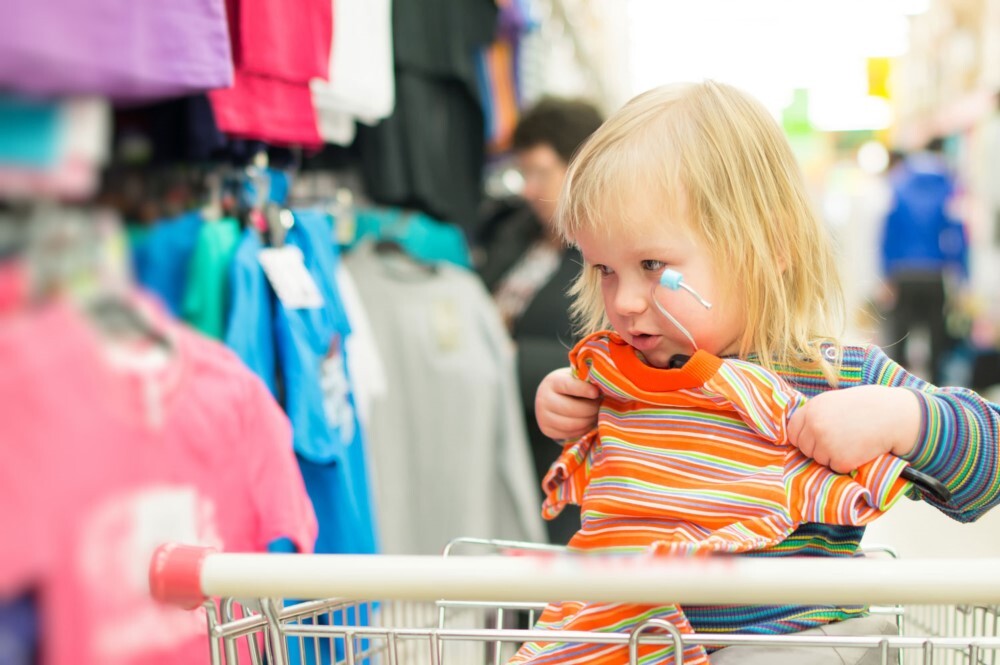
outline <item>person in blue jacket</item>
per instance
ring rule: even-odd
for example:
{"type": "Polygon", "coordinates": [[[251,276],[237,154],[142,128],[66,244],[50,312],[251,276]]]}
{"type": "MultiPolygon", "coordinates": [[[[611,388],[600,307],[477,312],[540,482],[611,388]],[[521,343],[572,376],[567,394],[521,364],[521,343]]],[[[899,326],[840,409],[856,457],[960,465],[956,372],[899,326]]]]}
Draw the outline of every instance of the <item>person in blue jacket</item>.
{"type": "Polygon", "coordinates": [[[949,214],[949,203],[955,192],[955,183],[942,152],[943,141],[934,138],[923,151],[903,156],[889,172],[889,183],[892,189],[892,203],[884,224],[881,240],[881,268],[888,294],[886,350],[899,364],[909,367],[909,333],[920,328],[926,329],[930,339],[929,369],[933,383],[940,384],[943,360],[951,346],[945,318],[949,283],[956,285],[966,281],[968,274],[968,246],[964,224],[949,214]]]}

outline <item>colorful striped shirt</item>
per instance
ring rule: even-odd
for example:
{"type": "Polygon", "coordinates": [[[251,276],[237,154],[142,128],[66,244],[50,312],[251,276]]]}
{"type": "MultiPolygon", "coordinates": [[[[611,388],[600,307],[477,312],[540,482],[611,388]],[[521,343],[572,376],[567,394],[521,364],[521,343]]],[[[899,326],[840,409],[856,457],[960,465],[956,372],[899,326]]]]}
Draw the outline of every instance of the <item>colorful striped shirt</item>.
{"type": "MultiPolygon", "coordinates": [[[[818,368],[779,366],[776,371],[789,385],[809,398],[831,390],[867,385],[904,388],[913,392],[921,406],[922,422],[916,446],[904,458],[916,469],[943,482],[953,494],[948,504],[911,488],[910,497],[923,500],[958,522],[973,522],[1000,502],[1000,465],[998,461],[998,433],[1000,429],[1000,406],[989,402],[971,390],[954,387],[936,387],[909,373],[874,345],[847,345],[842,348],[838,387],[831,386],[818,368]]],[[[821,624],[863,615],[867,608],[823,605],[735,606],[690,606],[684,606],[687,618],[697,632],[775,634],[795,632],[821,624]]],[[[856,554],[864,532],[863,526],[843,526],[808,522],[801,525],[781,543],[765,550],[746,553],[745,556],[851,556],[856,554]]],[[[826,348],[827,359],[832,361],[838,358],[832,348],[826,348]]]]}
{"type": "MultiPolygon", "coordinates": [[[[889,454],[871,461],[852,476],[837,474],[810,459],[789,444],[785,427],[790,417],[807,400],[772,373],[746,361],[721,359],[698,350],[682,368],[665,370],[646,366],[617,334],[601,332],[582,341],[569,356],[578,376],[600,387],[603,398],[597,429],[566,448],[543,482],[547,495],[542,514],[554,518],[568,502],[582,506],[582,527],[569,543],[570,549],[587,552],[691,554],[714,552],[738,553],[764,549],[780,543],[804,521],[860,526],[874,519],[901,497],[909,485],[898,477],[907,463],[889,454]]],[[[675,605],[645,606],[598,603],[562,602],[548,606],[536,627],[566,630],[629,631],[648,618],[666,619],[687,633],[693,629],[683,611],[675,605]]],[[[623,648],[553,643],[526,643],[513,663],[622,662],[623,648]]],[[[684,662],[707,662],[703,649],[690,647],[684,662]]],[[[669,647],[651,648],[650,662],[669,655],[669,647]]]]}

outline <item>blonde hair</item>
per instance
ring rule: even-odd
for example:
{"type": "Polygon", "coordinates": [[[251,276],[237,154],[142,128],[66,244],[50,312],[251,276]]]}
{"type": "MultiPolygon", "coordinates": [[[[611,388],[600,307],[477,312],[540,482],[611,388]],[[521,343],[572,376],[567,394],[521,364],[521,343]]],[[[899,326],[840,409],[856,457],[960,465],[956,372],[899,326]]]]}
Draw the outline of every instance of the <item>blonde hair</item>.
{"type": "MultiPolygon", "coordinates": [[[[739,342],[739,357],[755,356],[764,367],[818,367],[834,386],[842,357],[839,338],[843,319],[843,294],[828,233],[812,207],[799,166],[779,126],[764,107],[748,95],[728,85],[711,82],[662,86],[637,96],[606,121],[581,148],[570,164],[556,214],[556,227],[571,243],[579,231],[599,232],[609,237],[643,231],[624,216],[636,200],[659,206],[664,216],[689,220],[693,232],[709,248],[725,284],[727,273],[731,301],[744,303],[747,324],[739,342]],[[837,353],[834,367],[822,352],[828,343],[837,353]]],[[[597,271],[584,269],[572,290],[575,317],[585,333],[607,327],[597,271]]]]}

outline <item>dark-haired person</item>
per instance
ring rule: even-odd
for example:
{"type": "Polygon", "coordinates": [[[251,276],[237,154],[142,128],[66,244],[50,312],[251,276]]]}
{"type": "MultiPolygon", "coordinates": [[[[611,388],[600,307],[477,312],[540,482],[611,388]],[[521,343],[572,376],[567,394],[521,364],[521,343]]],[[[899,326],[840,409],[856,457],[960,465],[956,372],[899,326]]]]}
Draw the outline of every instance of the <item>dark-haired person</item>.
{"type": "MultiPolygon", "coordinates": [[[[570,160],[578,148],[602,123],[601,114],[592,104],[576,100],[545,98],[523,115],[514,131],[513,144],[517,167],[525,182],[519,202],[500,202],[484,226],[478,247],[486,256],[479,269],[517,346],[519,381],[539,483],[561,450],[539,431],[534,415],[534,398],[538,385],[548,372],[565,365],[568,351],[576,341],[569,315],[571,301],[567,293],[579,270],[581,262],[577,251],[565,246],[552,229],[551,224],[570,160]]],[[[564,545],[580,526],[578,510],[567,511],[547,524],[550,541],[564,545]]]]}

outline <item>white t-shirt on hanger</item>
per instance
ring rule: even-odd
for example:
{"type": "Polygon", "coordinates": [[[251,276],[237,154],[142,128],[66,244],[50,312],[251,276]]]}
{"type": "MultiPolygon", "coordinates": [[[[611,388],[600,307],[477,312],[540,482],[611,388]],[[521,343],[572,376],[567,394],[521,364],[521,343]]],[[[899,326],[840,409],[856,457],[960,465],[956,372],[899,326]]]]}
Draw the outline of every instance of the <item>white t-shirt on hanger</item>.
{"type": "Polygon", "coordinates": [[[310,85],[320,134],[325,141],[347,145],[354,139],[353,123],[355,119],[371,126],[392,114],[395,104],[391,0],[337,0],[334,11],[333,39],[328,80],[314,79],[310,85]]]}

